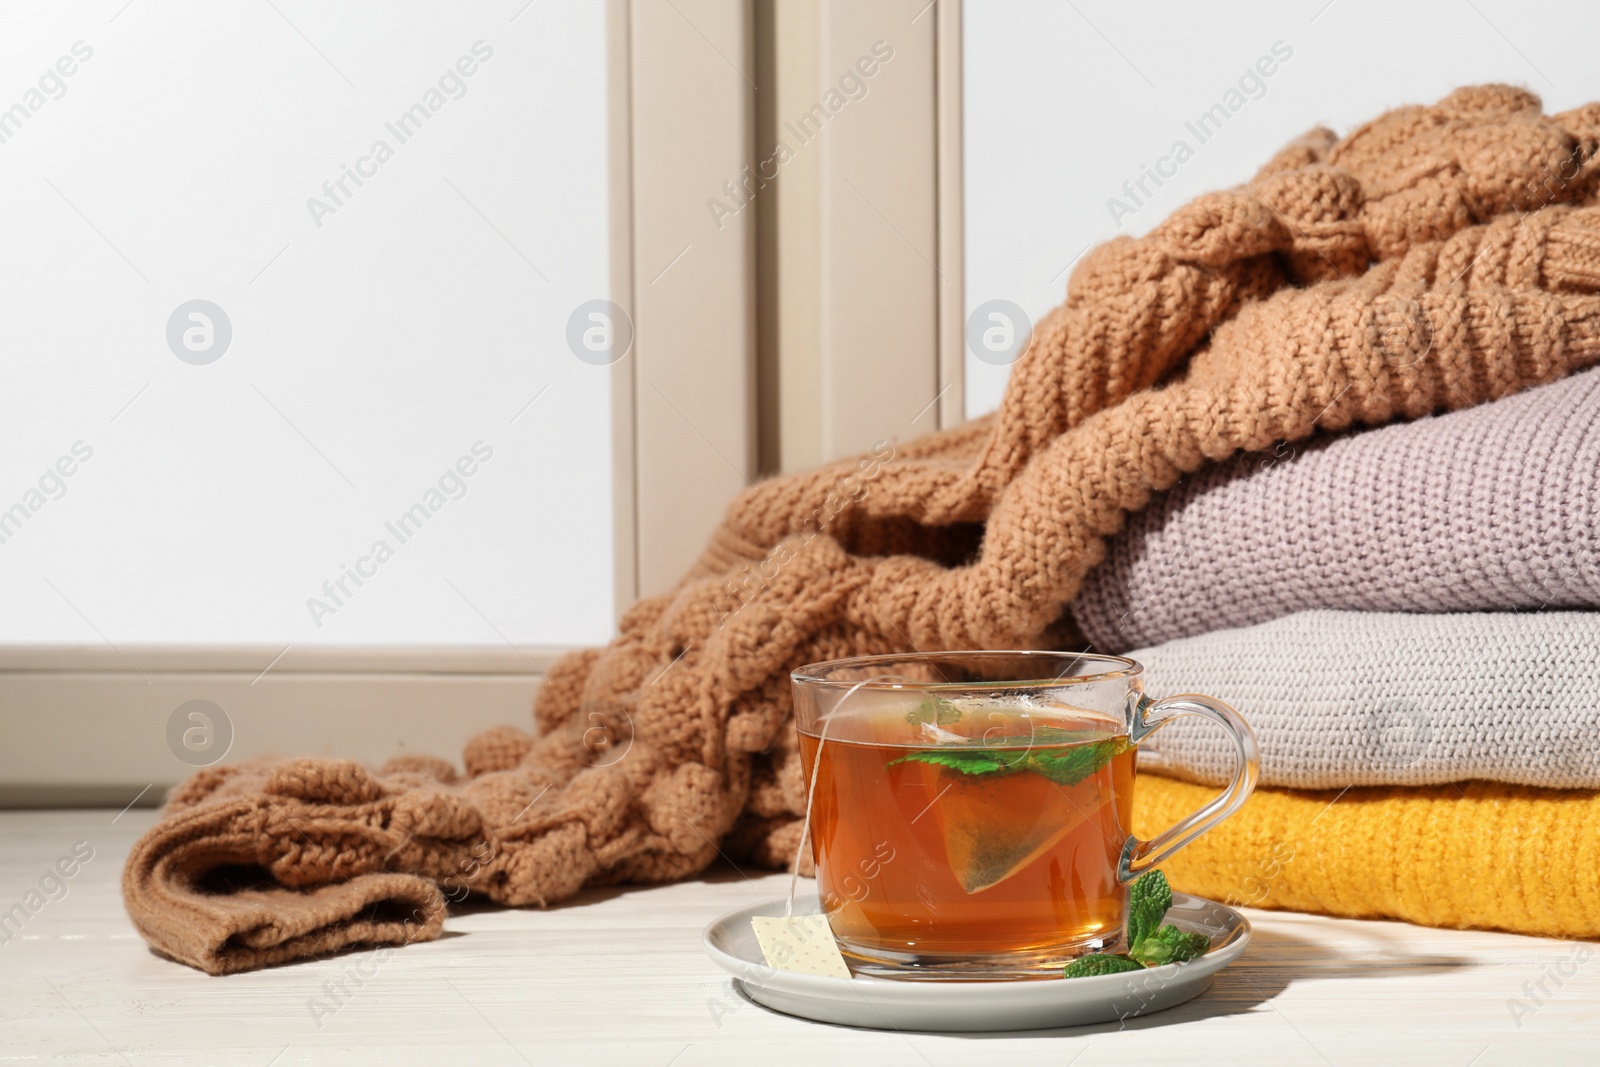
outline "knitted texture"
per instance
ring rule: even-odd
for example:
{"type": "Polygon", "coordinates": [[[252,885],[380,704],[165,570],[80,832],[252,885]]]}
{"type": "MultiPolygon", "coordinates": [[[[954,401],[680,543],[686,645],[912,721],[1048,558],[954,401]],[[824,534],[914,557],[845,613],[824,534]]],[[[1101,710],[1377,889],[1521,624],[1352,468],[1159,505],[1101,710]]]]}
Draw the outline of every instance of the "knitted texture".
{"type": "MultiPolygon", "coordinates": [[[[1600,937],[1600,792],[1542,790],[1502,784],[1475,782],[1432,787],[1372,788],[1316,792],[1258,789],[1237,814],[1161,865],[1176,889],[1229,903],[1359,918],[1387,918],[1440,927],[1499,929],[1528,935],[1591,939],[1600,937]]],[[[1134,831],[1146,839],[1211,799],[1216,790],[1141,773],[1134,792],[1134,831]]]]}
{"type": "Polygon", "coordinates": [[[312,946],[303,912],[312,887],[386,871],[435,880],[472,858],[462,884],[507,905],[548,904],[591,884],[676,879],[708,866],[719,850],[780,866],[796,853],[803,796],[787,671],[812,660],[889,651],[1052,646],[1077,640],[1062,611],[1124,517],[1208,462],[1313,434],[1471,406],[1600,362],[1600,208],[1595,207],[1600,104],[1546,117],[1531,94],[1489,85],[1458,91],[1435,106],[1396,109],[1340,141],[1320,130],[1288,146],[1245,186],[1196,198],[1140,239],[1116,238],[1087,255],[1073,272],[1066,301],[1037,325],[995,417],[850,461],[756,485],[736,498],[701,559],[671,592],[635,603],[610,646],[566,658],[539,691],[535,735],[505,726],[468,743],[464,783],[444,768],[375,777],[338,760],[208,771],[187,785],[127,860],[124,894],[135,925],[163,952],[211,970],[254,966],[312,946]],[[214,937],[242,922],[204,892],[210,871],[222,863],[260,866],[273,882],[249,939],[214,937]],[[208,936],[190,935],[179,915],[205,912],[208,936]]]}
{"type": "MultiPolygon", "coordinates": [[[[1313,611],[1250,627],[1185,639],[1130,653],[1146,667],[1145,683],[1150,693],[1219,692],[1251,723],[1260,744],[1262,784],[1312,789],[1360,785],[1416,785],[1480,779],[1543,787],[1600,789],[1600,614],[1566,611],[1433,615],[1313,611]]],[[[1232,778],[1235,747],[1212,724],[1183,717],[1165,726],[1140,745],[1140,765],[1177,777],[1220,785],[1232,778]]]]}
{"type": "Polygon", "coordinates": [[[1473,409],[1298,446],[1240,456],[1189,477],[1137,515],[1109,543],[1106,559],[1087,575],[1072,608],[1073,618],[1097,648],[1113,652],[1273,619],[1312,608],[1435,612],[1600,606],[1600,371],[1594,370],[1473,409]]]}

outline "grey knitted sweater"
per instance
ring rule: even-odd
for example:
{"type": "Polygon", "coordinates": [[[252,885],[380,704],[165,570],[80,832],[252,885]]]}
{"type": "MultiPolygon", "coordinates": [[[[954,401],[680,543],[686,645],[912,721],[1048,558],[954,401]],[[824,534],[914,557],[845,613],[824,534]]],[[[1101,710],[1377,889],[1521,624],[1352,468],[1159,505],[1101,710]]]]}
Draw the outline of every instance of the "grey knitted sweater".
{"type": "MultiPolygon", "coordinates": [[[[1198,691],[1230,701],[1250,722],[1261,744],[1262,784],[1297,788],[1335,788],[1353,785],[1415,785],[1481,779],[1553,788],[1600,788],[1600,613],[1571,611],[1434,615],[1313,611],[1250,627],[1220,631],[1129,653],[1146,666],[1146,692],[1155,697],[1198,691]]],[[[1140,747],[1140,765],[1209,784],[1226,781],[1233,769],[1232,743],[1210,723],[1189,716],[1163,727],[1140,747]]]]}
{"type": "Polygon", "coordinates": [[[1071,610],[1095,648],[1114,652],[1321,608],[1425,612],[1600,607],[1600,370],[1592,370],[1491,403],[1430,419],[1244,456],[1206,469],[1153,502],[1108,542],[1108,558],[1088,574],[1071,610]]]}

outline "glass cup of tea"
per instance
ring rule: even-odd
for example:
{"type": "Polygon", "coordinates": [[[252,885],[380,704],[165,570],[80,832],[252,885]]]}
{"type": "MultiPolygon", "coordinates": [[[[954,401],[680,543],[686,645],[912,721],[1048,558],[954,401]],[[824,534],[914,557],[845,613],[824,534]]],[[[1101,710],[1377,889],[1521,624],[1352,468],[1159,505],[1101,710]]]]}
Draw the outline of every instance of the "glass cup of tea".
{"type": "Polygon", "coordinates": [[[1199,694],[1152,700],[1143,693],[1140,663],[1122,657],[1060,652],[978,651],[859,657],[805,666],[791,673],[807,795],[807,828],[822,905],[839,946],[855,973],[884,977],[977,980],[1046,977],[1083,952],[1122,951],[1130,883],[1238,810],[1258,778],[1258,746],[1249,725],[1227,704],[1199,694]],[[1238,767],[1225,791],[1148,842],[1130,833],[1137,747],[1161,725],[1180,715],[1198,715],[1218,723],[1237,745],[1238,767]]]}

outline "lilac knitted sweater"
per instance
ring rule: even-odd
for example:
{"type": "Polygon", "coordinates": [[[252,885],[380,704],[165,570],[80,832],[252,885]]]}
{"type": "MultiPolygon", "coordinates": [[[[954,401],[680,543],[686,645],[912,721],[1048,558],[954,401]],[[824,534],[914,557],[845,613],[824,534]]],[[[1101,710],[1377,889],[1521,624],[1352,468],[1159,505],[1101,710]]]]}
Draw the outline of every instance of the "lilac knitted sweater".
{"type": "Polygon", "coordinates": [[[1456,413],[1237,458],[1201,471],[1129,519],[1126,529],[1109,540],[1106,559],[1087,576],[1071,611],[1097,649],[1115,652],[1324,608],[1401,612],[1451,612],[1600,606],[1600,369],[1456,413]]]}

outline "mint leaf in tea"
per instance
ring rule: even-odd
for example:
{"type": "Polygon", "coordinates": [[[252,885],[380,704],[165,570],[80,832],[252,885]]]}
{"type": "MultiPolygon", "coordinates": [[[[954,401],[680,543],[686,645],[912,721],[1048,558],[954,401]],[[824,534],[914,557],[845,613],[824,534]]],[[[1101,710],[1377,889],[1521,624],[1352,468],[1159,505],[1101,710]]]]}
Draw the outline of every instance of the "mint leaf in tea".
{"type": "Polygon", "coordinates": [[[1113,758],[1129,749],[1126,738],[1088,740],[1089,732],[1040,727],[1034,736],[1009,736],[985,739],[981,748],[954,747],[967,738],[962,738],[946,747],[910,753],[891,761],[888,766],[907,761],[930,763],[969,775],[994,775],[1021,772],[1039,773],[1060,785],[1074,785],[1100,770],[1113,758]]]}
{"type": "Polygon", "coordinates": [[[1002,754],[979,749],[953,749],[947,750],[935,750],[913,753],[890,761],[884,765],[890,768],[902,762],[913,761],[937,765],[968,775],[988,775],[1008,773],[1016,769],[1014,760],[1009,760],[1002,754]]]}

